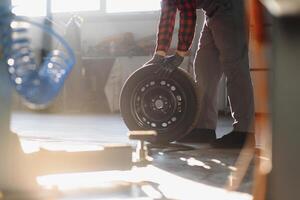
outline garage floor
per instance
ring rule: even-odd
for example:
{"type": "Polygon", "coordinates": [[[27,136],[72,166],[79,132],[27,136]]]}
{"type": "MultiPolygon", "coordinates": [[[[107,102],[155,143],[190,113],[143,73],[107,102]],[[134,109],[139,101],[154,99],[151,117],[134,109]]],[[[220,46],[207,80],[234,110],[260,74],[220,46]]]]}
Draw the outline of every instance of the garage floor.
{"type": "MultiPolygon", "coordinates": [[[[251,193],[253,164],[252,163],[243,182],[238,192],[229,192],[223,189],[231,173],[235,170],[234,164],[239,152],[235,150],[212,149],[208,144],[173,144],[168,147],[162,148],[158,148],[150,150],[151,154],[154,159],[151,165],[144,167],[135,167],[129,171],[111,171],[80,174],[56,175],[41,178],[44,185],[55,185],[63,191],[63,194],[56,198],[44,198],[47,199],[80,200],[103,199],[198,199],[218,200],[227,199],[248,200],[252,199],[251,193]]],[[[33,151],[40,146],[50,149],[64,149],[70,147],[80,150],[85,149],[92,149],[100,144],[119,143],[126,143],[134,146],[137,144],[133,141],[129,141],[126,135],[127,129],[119,115],[68,115],[42,114],[19,112],[15,112],[12,116],[11,129],[21,137],[24,150],[28,152],[33,151]]],[[[231,120],[227,117],[221,117],[217,130],[218,137],[231,130],[231,120]]]]}

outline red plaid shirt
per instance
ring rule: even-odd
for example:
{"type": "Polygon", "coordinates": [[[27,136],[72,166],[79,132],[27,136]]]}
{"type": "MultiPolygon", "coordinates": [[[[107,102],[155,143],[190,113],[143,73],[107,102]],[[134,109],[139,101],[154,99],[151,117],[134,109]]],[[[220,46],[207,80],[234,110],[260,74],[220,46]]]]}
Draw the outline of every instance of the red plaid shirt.
{"type": "Polygon", "coordinates": [[[157,37],[157,42],[156,51],[163,51],[167,52],[170,46],[172,38],[174,28],[177,9],[179,10],[180,14],[180,23],[178,35],[178,41],[177,50],[182,51],[188,51],[191,45],[194,35],[196,20],[196,0],[162,0],[161,5],[161,14],[160,18],[159,29],[157,37]]]}

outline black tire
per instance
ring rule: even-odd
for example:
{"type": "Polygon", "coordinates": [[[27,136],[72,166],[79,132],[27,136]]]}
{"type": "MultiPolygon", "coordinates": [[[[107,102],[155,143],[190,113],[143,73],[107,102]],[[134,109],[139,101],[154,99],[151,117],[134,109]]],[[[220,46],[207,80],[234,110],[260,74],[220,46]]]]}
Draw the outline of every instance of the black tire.
{"type": "Polygon", "coordinates": [[[194,127],[198,118],[198,97],[196,89],[196,85],[192,77],[187,72],[180,68],[172,73],[171,77],[167,79],[161,78],[154,73],[157,69],[157,66],[153,65],[148,65],[136,70],[127,80],[122,88],[120,100],[120,108],[123,119],[129,130],[153,130],[157,131],[157,136],[152,139],[148,139],[148,142],[159,144],[166,144],[182,137],[191,131],[194,127]],[[153,97],[150,102],[149,97],[153,97]],[[166,103],[167,107],[163,107],[166,103]],[[143,93],[143,88],[145,92],[143,93]]]}

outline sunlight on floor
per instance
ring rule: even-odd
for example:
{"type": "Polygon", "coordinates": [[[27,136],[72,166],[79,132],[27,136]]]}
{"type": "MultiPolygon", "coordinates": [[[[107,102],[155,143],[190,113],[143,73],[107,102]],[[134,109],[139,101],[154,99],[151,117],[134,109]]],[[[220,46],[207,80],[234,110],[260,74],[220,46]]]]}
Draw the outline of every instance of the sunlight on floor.
{"type": "Polygon", "coordinates": [[[77,141],[78,142],[70,141],[72,142],[62,141],[48,141],[40,140],[34,139],[36,140],[21,139],[21,145],[24,152],[25,153],[29,153],[38,152],[41,148],[46,149],[50,151],[64,151],[68,152],[89,151],[99,151],[104,149],[104,147],[100,145],[77,141]]]}
{"type": "Polygon", "coordinates": [[[243,193],[226,191],[225,189],[213,187],[211,186],[185,179],[151,165],[143,168],[134,168],[130,171],[110,171],[90,173],[70,174],[50,175],[48,176],[38,177],[38,183],[46,188],[51,188],[55,186],[61,190],[74,190],[86,188],[111,188],[116,187],[120,184],[140,184],[142,191],[148,196],[152,198],[161,196],[162,195],[167,198],[174,199],[199,199],[200,197],[206,199],[209,197],[210,200],[230,200],[234,199],[245,200],[253,199],[251,195],[243,193]],[[155,188],[150,184],[145,184],[145,182],[152,183],[158,186],[155,188]]]}

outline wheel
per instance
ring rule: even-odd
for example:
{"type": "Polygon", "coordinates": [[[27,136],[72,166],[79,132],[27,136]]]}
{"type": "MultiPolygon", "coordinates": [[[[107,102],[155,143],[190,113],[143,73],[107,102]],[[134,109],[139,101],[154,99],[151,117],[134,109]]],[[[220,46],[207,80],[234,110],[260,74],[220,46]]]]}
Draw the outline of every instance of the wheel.
{"type": "Polygon", "coordinates": [[[154,130],[157,132],[157,136],[152,139],[148,139],[149,142],[154,143],[169,143],[187,134],[194,126],[197,121],[198,115],[198,98],[194,81],[191,76],[182,69],[175,70],[169,79],[158,77],[154,72],[157,70],[158,66],[154,65],[148,65],[136,70],[127,80],[122,88],[120,100],[120,108],[123,119],[129,130],[154,130]]]}

